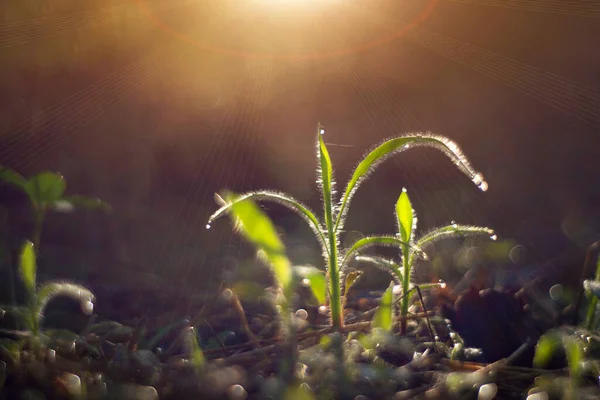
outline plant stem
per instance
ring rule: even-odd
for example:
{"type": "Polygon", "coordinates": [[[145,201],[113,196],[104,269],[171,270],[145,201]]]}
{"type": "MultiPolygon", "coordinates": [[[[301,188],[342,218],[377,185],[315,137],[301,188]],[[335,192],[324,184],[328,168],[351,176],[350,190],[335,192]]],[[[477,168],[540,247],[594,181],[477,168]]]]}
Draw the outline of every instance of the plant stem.
{"type": "Polygon", "coordinates": [[[403,254],[403,275],[402,292],[403,296],[401,306],[401,321],[400,332],[403,336],[406,332],[407,322],[406,318],[408,314],[409,295],[408,295],[410,280],[410,270],[409,249],[407,245],[402,246],[403,254]]]}
{"type": "Polygon", "coordinates": [[[335,329],[343,327],[343,312],[341,302],[341,292],[339,272],[337,261],[337,243],[336,236],[332,229],[330,229],[329,234],[330,248],[329,267],[330,289],[330,306],[331,310],[332,324],[335,329]]]}

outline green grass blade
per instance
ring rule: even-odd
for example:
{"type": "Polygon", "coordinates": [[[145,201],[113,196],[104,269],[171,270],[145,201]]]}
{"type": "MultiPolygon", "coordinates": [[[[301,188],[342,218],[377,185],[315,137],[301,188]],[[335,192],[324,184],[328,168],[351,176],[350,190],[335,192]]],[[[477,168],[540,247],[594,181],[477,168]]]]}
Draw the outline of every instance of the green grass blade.
{"type": "Polygon", "coordinates": [[[16,186],[25,191],[25,185],[27,181],[26,178],[21,175],[15,171],[5,167],[0,166],[0,179],[6,183],[16,186]]]}
{"type": "Polygon", "coordinates": [[[392,330],[393,322],[393,309],[392,305],[393,301],[393,286],[390,286],[384,293],[381,299],[380,304],[373,318],[372,324],[372,328],[379,328],[389,332],[392,330]]]}
{"type": "Polygon", "coordinates": [[[204,367],[205,361],[205,357],[198,340],[195,329],[190,326],[188,334],[189,335],[188,339],[190,342],[190,358],[194,367],[198,370],[200,370],[204,367]]]}
{"type": "Polygon", "coordinates": [[[93,302],[96,298],[91,291],[84,287],[73,283],[65,282],[49,282],[40,287],[37,293],[37,312],[39,316],[43,315],[45,309],[48,303],[54,298],[62,296],[69,297],[81,303],[82,309],[86,314],[90,314],[93,310],[93,302]]]}
{"type": "Polygon", "coordinates": [[[278,192],[262,190],[264,191],[249,192],[238,196],[230,202],[224,205],[209,217],[207,228],[217,219],[231,212],[233,205],[244,200],[263,201],[269,201],[279,204],[296,213],[305,220],[313,232],[323,250],[327,255],[329,251],[326,245],[326,241],[321,224],[313,212],[307,207],[292,197],[278,192]]]}
{"type": "Polygon", "coordinates": [[[494,231],[488,227],[484,227],[453,224],[435,229],[432,231],[422,236],[416,243],[417,247],[422,247],[428,243],[441,240],[458,237],[465,237],[482,235],[490,237],[494,235],[494,231]]]}
{"type": "Polygon", "coordinates": [[[393,261],[381,257],[365,256],[360,256],[356,257],[357,262],[362,262],[376,266],[384,270],[389,273],[397,284],[401,283],[403,280],[403,276],[399,265],[393,261]]]}
{"type": "Polygon", "coordinates": [[[63,176],[57,173],[49,172],[42,172],[28,179],[25,185],[25,189],[34,203],[35,204],[39,204],[44,203],[49,204],[61,199],[66,188],[66,182],[63,177],[63,176]]]}
{"type": "Polygon", "coordinates": [[[292,270],[291,265],[285,254],[285,249],[270,218],[266,216],[252,200],[246,199],[242,201],[233,201],[231,205],[231,213],[234,220],[240,222],[240,230],[244,237],[252,243],[259,251],[263,253],[272,269],[278,284],[283,288],[287,288],[292,280],[292,270]]]}
{"type": "Polygon", "coordinates": [[[570,375],[573,380],[577,381],[581,377],[582,371],[582,363],[584,360],[584,352],[582,343],[578,339],[571,337],[567,337],[564,341],[565,350],[566,352],[570,375]]]}
{"type": "Polygon", "coordinates": [[[325,275],[321,272],[312,272],[307,275],[305,279],[307,279],[312,292],[315,297],[319,303],[321,305],[325,304],[327,291],[326,286],[326,280],[325,275]]]}
{"type": "Polygon", "coordinates": [[[414,249],[417,252],[425,256],[418,246],[413,246],[394,236],[373,236],[362,238],[355,242],[347,251],[341,265],[343,269],[358,252],[374,246],[395,247],[402,248],[402,246],[407,245],[414,249]]]}
{"type": "Polygon", "coordinates": [[[378,146],[367,154],[357,167],[348,183],[343,196],[340,202],[336,222],[336,230],[341,229],[350,202],[356,190],[368,175],[382,162],[391,156],[411,148],[420,147],[432,147],[439,150],[448,157],[457,167],[462,172],[470,178],[482,190],[487,190],[487,183],[483,180],[483,176],[472,168],[469,162],[456,143],[447,138],[429,133],[423,134],[413,134],[388,140],[378,146]]]}
{"type": "Polygon", "coordinates": [[[413,211],[411,203],[409,197],[405,188],[403,190],[397,201],[396,206],[396,215],[398,226],[399,231],[404,242],[409,243],[412,241],[412,237],[413,231],[415,227],[413,211]]]}
{"type": "Polygon", "coordinates": [[[352,271],[345,275],[344,292],[344,296],[347,296],[349,291],[359,280],[363,274],[363,272],[361,271],[352,271]]]}
{"type": "Polygon", "coordinates": [[[28,292],[32,297],[35,293],[36,281],[36,257],[33,243],[26,241],[22,247],[20,258],[20,270],[23,282],[28,292]]]}
{"type": "Polygon", "coordinates": [[[333,170],[329,154],[325,143],[323,139],[324,129],[319,125],[317,134],[318,138],[318,156],[319,160],[318,177],[318,182],[322,191],[324,212],[325,226],[327,230],[327,242],[329,250],[328,264],[330,300],[331,313],[333,325],[336,327],[343,325],[342,306],[341,302],[340,273],[337,256],[338,242],[337,233],[334,226],[333,174],[333,170]]]}

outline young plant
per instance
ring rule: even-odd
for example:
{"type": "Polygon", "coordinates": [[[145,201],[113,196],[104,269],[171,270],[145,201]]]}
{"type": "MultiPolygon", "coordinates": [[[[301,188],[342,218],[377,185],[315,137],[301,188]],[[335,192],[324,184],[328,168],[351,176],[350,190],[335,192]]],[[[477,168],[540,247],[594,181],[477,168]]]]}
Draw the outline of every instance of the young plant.
{"type": "MultiPolygon", "coordinates": [[[[389,272],[395,282],[401,285],[402,296],[400,309],[401,321],[401,333],[404,334],[406,329],[406,317],[408,313],[410,294],[412,290],[414,268],[419,258],[416,249],[420,249],[430,243],[443,239],[480,235],[485,235],[495,239],[494,231],[486,227],[459,225],[454,223],[450,225],[437,228],[417,239],[415,234],[417,225],[417,218],[406,189],[404,187],[395,207],[395,211],[398,230],[397,236],[401,238],[405,244],[401,246],[401,267],[392,260],[388,260],[378,257],[372,257],[358,256],[357,260],[374,264],[389,272]]],[[[440,285],[438,283],[421,285],[422,288],[440,285]]]]}
{"type": "MultiPolygon", "coordinates": [[[[317,182],[322,192],[324,218],[320,221],[313,211],[289,195],[267,190],[247,193],[239,196],[232,202],[225,204],[210,217],[207,227],[216,219],[230,212],[236,203],[247,199],[276,202],[288,208],[298,214],[308,223],[321,247],[328,278],[328,294],[333,327],[339,328],[343,327],[342,294],[343,272],[346,265],[360,251],[373,246],[412,247],[408,242],[395,236],[377,236],[365,237],[346,250],[340,248],[340,236],[344,229],[344,225],[351,201],[359,186],[380,163],[393,155],[415,147],[431,147],[439,150],[444,154],[483,191],[487,190],[487,184],[480,173],[473,170],[468,161],[456,144],[447,138],[431,134],[413,134],[387,140],[369,152],[357,166],[348,182],[341,198],[336,201],[332,163],[323,136],[325,131],[319,123],[316,138],[318,166],[317,182]]],[[[423,254],[417,250],[414,254],[423,254]]]]}
{"type": "Polygon", "coordinates": [[[36,265],[36,257],[33,243],[27,241],[23,246],[21,252],[19,266],[20,274],[27,293],[27,305],[24,307],[20,307],[16,310],[25,323],[28,329],[35,337],[39,337],[41,330],[41,325],[45,309],[51,299],[60,296],[65,296],[70,297],[81,303],[81,308],[84,313],[90,315],[93,311],[93,302],[95,297],[89,290],[82,286],[68,282],[48,282],[37,288],[36,277],[37,266],[36,265]]]}
{"type": "Polygon", "coordinates": [[[35,175],[27,179],[18,173],[10,169],[0,166],[0,180],[12,185],[24,191],[28,197],[30,201],[34,218],[34,228],[32,236],[32,240],[36,249],[38,248],[43,224],[47,211],[51,210],[55,210],[63,212],[69,212],[76,208],[97,208],[105,210],[110,210],[110,206],[101,200],[96,198],[92,198],[76,195],[64,195],[66,187],[66,182],[61,174],[50,172],[43,172],[35,175]]]}

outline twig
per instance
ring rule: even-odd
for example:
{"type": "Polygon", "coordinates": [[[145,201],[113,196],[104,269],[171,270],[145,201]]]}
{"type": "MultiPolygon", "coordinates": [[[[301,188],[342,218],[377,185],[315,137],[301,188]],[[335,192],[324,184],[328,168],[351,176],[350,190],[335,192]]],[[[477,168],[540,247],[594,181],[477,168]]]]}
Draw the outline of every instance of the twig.
{"type": "MultiPolygon", "coordinates": [[[[204,355],[219,354],[242,349],[253,346],[255,344],[248,342],[229,346],[222,349],[208,349],[204,351],[204,355]]],[[[338,332],[347,333],[367,330],[371,328],[371,320],[347,325],[337,330],[338,332]]],[[[302,332],[297,334],[297,339],[301,340],[313,337],[316,337],[337,331],[332,327],[327,327],[316,331],[302,332]]],[[[278,337],[270,338],[257,341],[259,345],[265,346],[280,342],[284,340],[284,338],[279,336],[278,337]]],[[[399,321],[403,319],[408,320],[422,318],[427,314],[423,313],[404,317],[397,318],[399,321]]]]}
{"type": "Polygon", "coordinates": [[[233,306],[239,317],[243,328],[252,343],[256,348],[261,347],[259,342],[251,330],[244,311],[240,301],[238,297],[235,292],[231,289],[232,295],[231,301],[233,306]]]}
{"type": "Polygon", "coordinates": [[[433,347],[435,352],[437,353],[438,352],[436,342],[436,337],[433,331],[428,314],[427,313],[427,309],[424,302],[420,288],[417,284],[415,287],[417,291],[423,310],[428,327],[430,335],[434,345],[433,347]]]}

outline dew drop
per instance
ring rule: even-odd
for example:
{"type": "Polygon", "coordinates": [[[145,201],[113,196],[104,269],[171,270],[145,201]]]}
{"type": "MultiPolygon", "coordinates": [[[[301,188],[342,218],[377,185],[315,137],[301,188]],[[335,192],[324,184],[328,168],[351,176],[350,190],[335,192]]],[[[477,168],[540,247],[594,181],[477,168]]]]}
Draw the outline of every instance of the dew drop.
{"type": "Polygon", "coordinates": [[[445,288],[447,285],[444,281],[440,279],[438,282],[440,286],[440,288],[445,288]]]}
{"type": "Polygon", "coordinates": [[[482,191],[484,192],[488,190],[489,186],[487,182],[483,181],[482,183],[478,185],[478,188],[482,191]]]}
{"type": "MultiPolygon", "coordinates": [[[[308,278],[304,278],[302,281],[302,283],[305,287],[309,287],[310,285],[310,280],[308,278]]],[[[357,258],[356,256],[355,259],[357,258]]]]}
{"type": "Polygon", "coordinates": [[[474,184],[478,186],[482,184],[484,180],[483,181],[483,176],[481,173],[477,173],[473,176],[472,180],[474,184]]]}
{"type": "Polygon", "coordinates": [[[296,317],[302,320],[306,320],[308,318],[308,314],[306,310],[304,309],[298,309],[295,314],[296,317]]]}
{"type": "Polygon", "coordinates": [[[490,236],[490,238],[492,241],[496,241],[498,238],[496,234],[494,234],[490,236]]]}
{"type": "Polygon", "coordinates": [[[326,314],[328,310],[328,307],[324,305],[323,305],[319,307],[318,311],[322,314],[326,314]]]}
{"type": "Polygon", "coordinates": [[[323,135],[325,134],[325,131],[322,127],[319,132],[322,136],[323,135]]]}
{"type": "Polygon", "coordinates": [[[403,187],[402,190],[402,192],[406,193],[407,191],[406,187],[403,187]]]}

